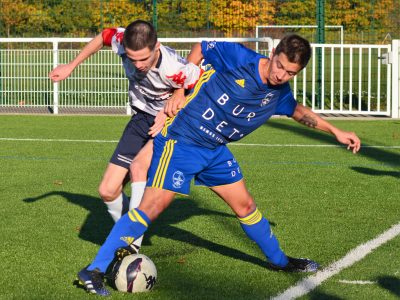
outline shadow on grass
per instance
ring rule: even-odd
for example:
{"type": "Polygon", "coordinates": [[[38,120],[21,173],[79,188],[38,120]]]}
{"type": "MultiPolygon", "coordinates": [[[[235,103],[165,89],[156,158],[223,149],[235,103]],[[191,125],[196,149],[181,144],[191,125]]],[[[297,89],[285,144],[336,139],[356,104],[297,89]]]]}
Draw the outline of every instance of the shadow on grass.
{"type": "MultiPolygon", "coordinates": [[[[335,145],[340,145],[333,136],[305,127],[299,127],[278,122],[269,122],[264,126],[269,126],[274,128],[292,132],[299,135],[305,136],[312,139],[335,145]]],[[[363,148],[363,143],[358,154],[375,160],[382,163],[392,167],[400,167],[400,155],[392,152],[387,151],[381,148],[363,148]]]]}
{"type": "Polygon", "coordinates": [[[353,170],[367,175],[380,176],[391,176],[400,179],[400,172],[394,171],[386,171],[373,169],[369,168],[359,167],[352,167],[353,170]]]}
{"type": "Polygon", "coordinates": [[[346,298],[343,298],[336,296],[331,295],[321,292],[316,291],[318,292],[313,292],[309,295],[308,296],[309,299],[314,300],[343,300],[346,298]]]}
{"type": "MultiPolygon", "coordinates": [[[[200,216],[212,215],[224,218],[235,218],[233,215],[207,209],[201,208],[190,198],[176,198],[172,204],[167,209],[152,225],[146,233],[143,244],[147,245],[151,244],[151,236],[157,236],[182,242],[214,252],[218,253],[224,256],[248,262],[259,266],[266,267],[266,263],[264,259],[252,256],[233,248],[219,244],[196,235],[186,230],[173,226],[174,224],[178,224],[195,216],[200,216]]],[[[53,196],[59,196],[74,204],[81,206],[90,212],[79,231],[79,237],[84,240],[100,245],[104,242],[113,225],[113,221],[109,215],[105,206],[99,198],[86,195],[57,191],[53,191],[37,197],[23,199],[24,202],[31,203],[53,196]]],[[[238,224],[238,232],[240,230],[238,224]]]]}
{"type": "Polygon", "coordinates": [[[114,223],[108,213],[106,208],[101,199],[92,196],[60,191],[53,191],[36,197],[23,199],[24,202],[31,203],[50,197],[57,196],[62,197],[71,203],[82,207],[90,212],[80,228],[78,228],[79,232],[79,238],[100,245],[104,242],[114,223]]]}
{"type": "Polygon", "coordinates": [[[382,276],[377,278],[378,284],[383,288],[389,291],[394,295],[400,298],[400,279],[396,277],[390,276],[382,276]]]}

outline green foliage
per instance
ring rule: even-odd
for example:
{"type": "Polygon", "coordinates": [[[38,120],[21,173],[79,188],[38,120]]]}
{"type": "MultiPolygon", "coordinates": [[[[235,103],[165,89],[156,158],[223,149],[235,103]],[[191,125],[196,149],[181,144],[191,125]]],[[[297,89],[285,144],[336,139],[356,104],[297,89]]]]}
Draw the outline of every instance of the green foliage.
{"type": "MultiPolygon", "coordinates": [[[[316,25],[316,1],[310,0],[158,0],[155,8],[152,0],[1,0],[0,5],[0,35],[5,36],[92,36],[106,27],[113,26],[125,26],[137,18],[152,20],[155,9],[157,10],[157,25],[160,36],[180,36],[184,37],[197,36],[254,36],[255,25],[316,25]]],[[[359,0],[325,0],[325,25],[343,25],[348,37],[355,37],[363,35],[372,41],[376,40],[381,41],[390,33],[391,38],[400,38],[400,20],[398,13],[400,6],[400,0],[363,1],[359,0]]]]}

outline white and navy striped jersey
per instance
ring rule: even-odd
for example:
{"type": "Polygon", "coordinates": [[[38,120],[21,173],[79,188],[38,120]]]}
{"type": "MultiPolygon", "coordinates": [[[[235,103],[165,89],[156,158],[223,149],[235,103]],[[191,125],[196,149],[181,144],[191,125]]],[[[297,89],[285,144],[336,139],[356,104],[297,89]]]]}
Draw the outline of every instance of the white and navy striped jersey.
{"type": "Polygon", "coordinates": [[[164,106],[166,100],[170,98],[175,88],[179,88],[192,89],[197,82],[201,72],[199,67],[178,55],[175,50],[163,45],[160,46],[160,57],[157,65],[146,73],[139,71],[132,63],[127,56],[123,46],[122,41],[125,29],[123,28],[109,28],[102,31],[103,44],[107,46],[111,46],[114,52],[121,57],[123,66],[127,77],[129,81],[129,97],[131,106],[155,116],[164,106]]]}

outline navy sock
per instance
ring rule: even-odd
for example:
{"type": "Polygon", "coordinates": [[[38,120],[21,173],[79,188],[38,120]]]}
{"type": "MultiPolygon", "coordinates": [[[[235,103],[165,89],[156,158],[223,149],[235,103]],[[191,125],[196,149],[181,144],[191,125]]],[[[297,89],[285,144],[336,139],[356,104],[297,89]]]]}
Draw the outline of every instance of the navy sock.
{"type": "Polygon", "coordinates": [[[133,209],[124,215],[116,222],[106,240],[99,250],[95,258],[91,264],[87,269],[90,270],[97,268],[102,272],[106,272],[107,268],[114,258],[115,252],[118,248],[124,247],[133,243],[133,241],[143,235],[143,234],[147,229],[150,223],[149,218],[143,212],[138,209],[133,209]]]}
{"type": "Polygon", "coordinates": [[[280,249],[278,241],[272,232],[269,223],[267,219],[263,217],[256,207],[256,210],[248,216],[242,218],[238,218],[241,224],[242,229],[243,229],[248,237],[254,241],[255,241],[269,261],[273,264],[282,267],[286,266],[288,262],[287,258],[283,251],[280,249]]]}

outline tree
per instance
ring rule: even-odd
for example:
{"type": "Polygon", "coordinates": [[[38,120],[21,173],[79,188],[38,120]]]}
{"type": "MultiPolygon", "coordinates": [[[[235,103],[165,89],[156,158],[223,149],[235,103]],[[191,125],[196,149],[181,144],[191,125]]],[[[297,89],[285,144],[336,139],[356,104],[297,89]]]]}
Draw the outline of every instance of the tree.
{"type": "Polygon", "coordinates": [[[245,35],[254,34],[256,24],[257,25],[273,24],[274,17],[276,6],[276,1],[244,0],[241,1],[237,0],[213,0],[211,8],[211,14],[210,19],[214,26],[222,30],[226,36],[230,36],[237,35],[241,36],[245,35]]]}
{"type": "Polygon", "coordinates": [[[145,7],[144,3],[136,2],[132,2],[128,0],[108,1],[103,1],[100,8],[99,0],[92,0],[92,7],[97,7],[92,12],[91,21],[92,19],[92,25],[97,28],[102,29],[101,26],[104,28],[111,27],[125,27],[135,20],[138,19],[150,20],[150,16],[145,7]]]}
{"type": "Polygon", "coordinates": [[[23,31],[26,26],[26,24],[29,19],[29,15],[30,7],[21,0],[11,0],[7,1],[1,1],[1,8],[0,21],[5,28],[5,32],[8,37],[12,34],[19,34],[23,31]]]}
{"type": "Polygon", "coordinates": [[[316,25],[316,0],[294,1],[285,1],[281,1],[277,7],[276,18],[276,25],[316,25]]]}

